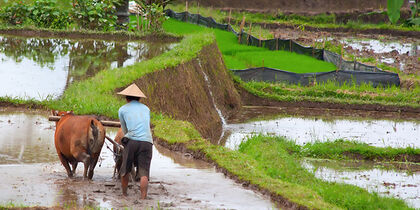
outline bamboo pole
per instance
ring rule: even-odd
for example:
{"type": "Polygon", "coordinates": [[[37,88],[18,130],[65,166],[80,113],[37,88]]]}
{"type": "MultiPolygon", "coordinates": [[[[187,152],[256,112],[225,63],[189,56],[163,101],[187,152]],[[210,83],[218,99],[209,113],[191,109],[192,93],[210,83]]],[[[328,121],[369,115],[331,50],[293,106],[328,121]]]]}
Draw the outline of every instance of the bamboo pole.
{"type": "Polygon", "coordinates": [[[252,27],[252,22],[250,22],[250,24],[247,37],[247,45],[249,45],[249,41],[251,33],[252,27]]]}
{"type": "MultiPolygon", "coordinates": [[[[102,125],[110,127],[121,127],[121,126],[120,122],[116,121],[107,121],[101,120],[100,123],[101,121],[102,125]]],[[[61,117],[59,116],[49,116],[48,120],[51,121],[59,121],[61,117]]]]}
{"type": "Polygon", "coordinates": [[[231,19],[231,8],[229,11],[228,22],[229,26],[230,25],[231,19]]]}
{"type": "Polygon", "coordinates": [[[245,24],[245,17],[244,15],[240,26],[239,38],[238,41],[240,45],[241,42],[243,29],[245,24]]]}

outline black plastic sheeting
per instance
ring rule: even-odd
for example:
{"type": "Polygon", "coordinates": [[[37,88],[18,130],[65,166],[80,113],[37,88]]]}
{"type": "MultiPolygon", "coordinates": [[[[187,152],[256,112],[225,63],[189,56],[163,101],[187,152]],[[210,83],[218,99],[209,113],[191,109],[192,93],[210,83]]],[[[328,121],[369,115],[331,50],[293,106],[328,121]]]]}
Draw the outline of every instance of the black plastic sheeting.
{"type": "Polygon", "coordinates": [[[287,83],[298,84],[306,86],[316,83],[322,83],[334,81],[340,84],[357,84],[359,85],[363,83],[370,84],[375,87],[380,86],[384,87],[385,86],[397,84],[399,85],[400,81],[398,77],[395,77],[395,73],[383,72],[385,71],[377,72],[373,72],[353,71],[345,70],[335,71],[316,73],[305,73],[301,74],[285,71],[264,67],[258,68],[252,68],[244,70],[231,70],[235,75],[239,76],[242,80],[246,82],[253,81],[259,81],[277,83],[287,83]]]}
{"type": "Polygon", "coordinates": [[[317,59],[332,63],[336,66],[338,70],[329,72],[299,74],[291,72],[275,69],[263,67],[259,68],[253,68],[242,70],[232,70],[236,75],[240,76],[242,80],[247,81],[284,82],[294,84],[308,85],[314,81],[318,82],[335,81],[339,82],[340,84],[345,83],[350,84],[357,83],[355,84],[370,83],[375,87],[380,85],[383,86],[400,85],[399,75],[395,73],[383,71],[377,67],[363,64],[355,61],[347,61],[343,59],[341,55],[327,50],[310,47],[306,47],[299,44],[292,40],[278,39],[261,40],[245,32],[239,33],[234,30],[230,25],[217,23],[212,17],[204,17],[198,14],[191,14],[187,12],[177,13],[171,10],[166,10],[166,15],[170,17],[181,21],[188,22],[208,27],[229,31],[233,33],[240,39],[240,43],[252,46],[263,47],[272,50],[281,50],[293,52],[313,57],[317,59]]]}

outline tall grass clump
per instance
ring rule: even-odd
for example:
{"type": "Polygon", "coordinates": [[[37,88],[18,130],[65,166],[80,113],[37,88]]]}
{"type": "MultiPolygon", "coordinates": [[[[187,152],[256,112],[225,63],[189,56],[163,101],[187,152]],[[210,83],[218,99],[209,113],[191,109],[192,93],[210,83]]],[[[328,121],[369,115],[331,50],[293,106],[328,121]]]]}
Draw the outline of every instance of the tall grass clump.
{"type": "Polygon", "coordinates": [[[237,37],[231,32],[225,31],[218,29],[211,29],[189,23],[179,21],[172,19],[170,19],[164,23],[164,29],[168,32],[179,34],[188,34],[203,31],[212,31],[215,33],[218,46],[222,53],[227,68],[232,69],[241,69],[257,67],[264,67],[262,66],[273,68],[299,73],[324,72],[335,70],[337,68],[333,64],[316,59],[309,56],[299,54],[286,51],[271,51],[262,47],[249,46],[238,43],[237,37]]]}
{"type": "Polygon", "coordinates": [[[290,148],[297,150],[298,148],[282,137],[269,137],[258,135],[250,138],[239,146],[239,151],[253,158],[257,163],[257,168],[272,178],[306,187],[316,192],[326,201],[339,207],[346,209],[411,209],[402,200],[386,197],[382,197],[375,193],[371,193],[361,188],[351,185],[324,181],[316,178],[314,174],[305,169],[300,163],[300,155],[290,152],[290,148]]]}

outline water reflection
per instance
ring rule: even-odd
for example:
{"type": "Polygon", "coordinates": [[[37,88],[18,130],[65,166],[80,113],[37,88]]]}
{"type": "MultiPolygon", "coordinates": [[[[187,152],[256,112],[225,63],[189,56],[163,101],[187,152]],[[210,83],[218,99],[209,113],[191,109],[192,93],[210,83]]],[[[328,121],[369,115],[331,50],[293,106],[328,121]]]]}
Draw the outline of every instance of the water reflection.
{"type": "Polygon", "coordinates": [[[349,167],[336,167],[332,168],[323,162],[311,160],[313,161],[306,160],[302,165],[310,171],[314,171],[316,177],[328,181],[340,182],[358,186],[366,189],[371,192],[375,192],[384,196],[393,196],[405,200],[407,203],[415,208],[420,208],[420,171],[400,170],[396,170],[373,168],[368,164],[358,164],[357,170],[349,170],[349,167]]]}
{"type": "Polygon", "coordinates": [[[411,147],[420,148],[420,123],[417,121],[403,121],[366,119],[364,120],[314,117],[310,118],[302,117],[290,117],[280,116],[273,120],[262,120],[248,123],[228,124],[226,129],[231,133],[226,139],[225,146],[232,149],[236,149],[243,140],[252,135],[260,133],[268,135],[283,136],[288,139],[295,140],[297,144],[304,144],[308,142],[334,140],[339,139],[354,140],[360,142],[366,143],[373,146],[382,147],[411,147]]]}
{"type": "Polygon", "coordinates": [[[5,138],[0,138],[0,164],[34,163],[50,162],[57,161],[56,151],[54,145],[54,134],[53,123],[48,121],[48,119],[44,116],[39,114],[25,113],[8,113],[0,112],[0,132],[5,138]]]}
{"type": "Polygon", "coordinates": [[[65,89],[71,82],[81,80],[94,75],[98,72],[104,69],[127,66],[156,56],[172,48],[176,45],[172,43],[155,42],[151,43],[141,41],[131,42],[116,41],[94,40],[77,40],[57,39],[27,38],[7,36],[0,36],[0,98],[4,96],[43,99],[50,97],[54,98],[60,96],[65,89]]]}

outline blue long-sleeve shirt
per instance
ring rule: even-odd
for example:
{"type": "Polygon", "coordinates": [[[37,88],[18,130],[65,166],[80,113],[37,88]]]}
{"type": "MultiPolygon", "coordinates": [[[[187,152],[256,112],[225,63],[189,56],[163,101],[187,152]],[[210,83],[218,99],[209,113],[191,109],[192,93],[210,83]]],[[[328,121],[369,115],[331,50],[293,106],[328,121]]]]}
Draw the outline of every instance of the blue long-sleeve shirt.
{"type": "Polygon", "coordinates": [[[131,101],[124,105],[119,109],[118,113],[121,125],[122,131],[123,129],[124,136],[132,140],[142,141],[146,141],[152,143],[153,143],[150,127],[150,111],[148,107],[138,101],[131,101]]]}

